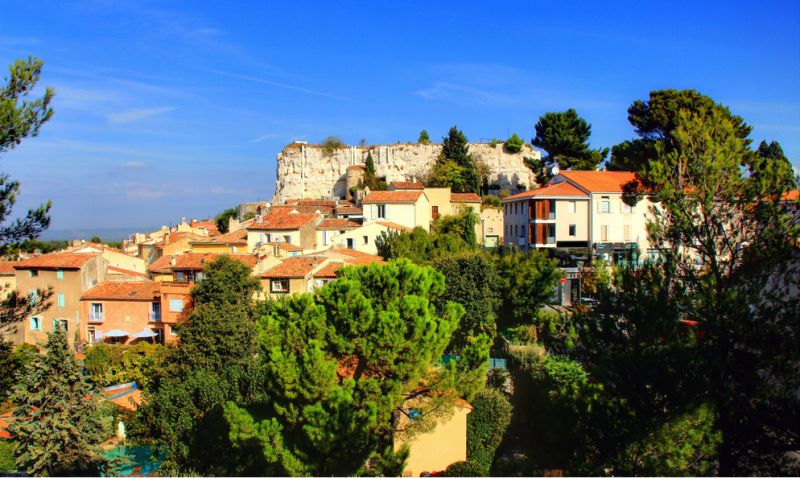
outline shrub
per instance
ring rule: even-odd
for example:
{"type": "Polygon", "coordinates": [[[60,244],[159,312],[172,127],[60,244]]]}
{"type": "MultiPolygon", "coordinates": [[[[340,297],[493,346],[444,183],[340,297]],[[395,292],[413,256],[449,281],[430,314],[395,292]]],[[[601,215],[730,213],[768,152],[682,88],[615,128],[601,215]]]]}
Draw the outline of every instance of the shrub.
{"type": "Polygon", "coordinates": [[[337,136],[328,136],[321,142],[322,149],[324,156],[331,156],[336,150],[345,146],[345,144],[342,139],[337,136]]]}
{"type": "Polygon", "coordinates": [[[502,200],[503,199],[511,195],[511,191],[508,189],[500,189],[498,197],[502,200]]]}
{"type": "Polygon", "coordinates": [[[90,381],[101,387],[134,381],[142,387],[147,387],[155,371],[161,366],[166,348],[161,345],[144,342],[133,345],[120,345],[96,344],[87,350],[84,366],[90,381]]]}
{"type": "Polygon", "coordinates": [[[471,460],[469,461],[462,461],[456,462],[448,466],[444,473],[445,476],[452,477],[464,477],[485,476],[489,476],[489,470],[481,464],[471,460]]]}
{"type": "Polygon", "coordinates": [[[13,443],[12,441],[0,438],[0,473],[11,473],[17,470],[13,449],[13,443]]]}
{"type": "Polygon", "coordinates": [[[496,138],[492,138],[492,139],[489,144],[490,144],[491,147],[494,148],[499,144],[500,144],[500,140],[499,140],[496,138]]]}
{"type": "Polygon", "coordinates": [[[468,425],[467,454],[469,462],[477,464],[481,470],[488,472],[493,462],[495,453],[501,442],[506,430],[510,423],[512,414],[512,407],[505,395],[493,389],[484,389],[478,393],[473,401],[473,410],[468,416],[468,425]]]}
{"type": "Polygon", "coordinates": [[[523,150],[524,142],[515,132],[511,137],[507,139],[504,145],[505,149],[509,152],[514,153],[518,153],[523,150]]]}
{"type": "Polygon", "coordinates": [[[502,206],[502,200],[498,196],[492,195],[483,195],[482,198],[482,204],[484,207],[501,208],[502,206]]]}
{"type": "Polygon", "coordinates": [[[417,142],[420,144],[430,144],[430,138],[428,132],[424,129],[420,132],[419,137],[417,142]]]}

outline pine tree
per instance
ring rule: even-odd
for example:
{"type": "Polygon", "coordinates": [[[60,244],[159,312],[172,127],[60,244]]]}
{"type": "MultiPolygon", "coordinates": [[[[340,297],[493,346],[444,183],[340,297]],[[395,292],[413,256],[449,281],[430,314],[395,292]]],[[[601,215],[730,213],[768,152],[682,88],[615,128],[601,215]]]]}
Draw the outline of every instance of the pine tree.
{"type": "Polygon", "coordinates": [[[430,139],[428,133],[425,129],[424,129],[420,132],[419,137],[417,142],[420,144],[430,144],[430,139]]]}
{"type": "Polygon", "coordinates": [[[377,179],[375,166],[373,158],[369,150],[365,163],[364,185],[372,190],[376,190],[378,181],[377,179]]]}
{"type": "Polygon", "coordinates": [[[442,150],[435,163],[429,176],[428,183],[433,186],[450,187],[453,192],[472,192],[480,195],[481,179],[476,161],[469,152],[469,145],[465,134],[454,125],[449,131],[448,136],[443,138],[442,150]]]}
{"type": "Polygon", "coordinates": [[[35,476],[96,474],[106,461],[101,455],[100,444],[114,434],[109,426],[103,426],[98,407],[98,398],[91,385],[86,382],[80,368],[68,347],[65,332],[59,329],[49,335],[44,355],[37,356],[25,369],[11,399],[17,405],[14,411],[15,420],[9,425],[9,431],[16,443],[15,454],[19,469],[35,476]]]}

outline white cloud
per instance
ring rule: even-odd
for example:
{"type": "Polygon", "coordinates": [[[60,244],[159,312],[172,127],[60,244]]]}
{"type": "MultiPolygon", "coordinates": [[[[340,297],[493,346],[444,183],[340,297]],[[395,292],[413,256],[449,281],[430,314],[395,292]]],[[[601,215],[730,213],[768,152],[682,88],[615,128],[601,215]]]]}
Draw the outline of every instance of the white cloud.
{"type": "Polygon", "coordinates": [[[123,124],[141,120],[157,115],[166,113],[177,109],[173,107],[157,107],[155,108],[140,108],[128,110],[116,113],[111,113],[106,115],[107,121],[111,124],[123,124]]]}
{"type": "Polygon", "coordinates": [[[249,141],[249,143],[258,143],[269,139],[273,139],[278,137],[278,134],[272,133],[267,133],[249,141]]]}

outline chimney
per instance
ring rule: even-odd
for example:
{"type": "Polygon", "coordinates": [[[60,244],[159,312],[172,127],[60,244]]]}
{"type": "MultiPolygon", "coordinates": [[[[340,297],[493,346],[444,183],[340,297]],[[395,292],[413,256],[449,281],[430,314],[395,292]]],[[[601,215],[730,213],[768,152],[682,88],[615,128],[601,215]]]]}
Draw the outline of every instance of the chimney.
{"type": "Polygon", "coordinates": [[[176,264],[176,257],[174,254],[172,257],[171,255],[170,264],[171,266],[175,266],[176,264]]]}

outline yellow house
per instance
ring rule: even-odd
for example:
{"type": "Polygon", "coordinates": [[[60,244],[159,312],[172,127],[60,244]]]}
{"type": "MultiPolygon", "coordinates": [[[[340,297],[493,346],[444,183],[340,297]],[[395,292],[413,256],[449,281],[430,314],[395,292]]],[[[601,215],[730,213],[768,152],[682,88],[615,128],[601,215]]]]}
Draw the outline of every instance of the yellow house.
{"type": "MultiPolygon", "coordinates": [[[[403,476],[420,476],[424,473],[427,474],[444,471],[448,466],[456,462],[467,460],[467,424],[468,414],[472,411],[472,407],[468,402],[458,399],[455,404],[453,414],[438,419],[433,429],[427,432],[421,432],[409,434],[402,432],[395,432],[394,441],[394,448],[397,452],[404,446],[409,446],[409,454],[403,476]]],[[[398,413],[397,428],[401,430],[406,429],[410,421],[414,419],[413,407],[407,401],[402,412],[398,413]]]]}
{"type": "MultiPolygon", "coordinates": [[[[317,238],[316,225],[322,221],[322,216],[315,213],[300,213],[292,209],[283,209],[261,216],[256,216],[255,220],[246,227],[247,234],[248,252],[254,252],[261,251],[263,247],[275,243],[283,242],[297,246],[304,250],[314,250],[317,246],[317,238]]],[[[265,252],[270,253],[272,248],[268,248],[265,252]]]]}
{"type": "Polygon", "coordinates": [[[319,256],[286,257],[281,262],[260,275],[264,294],[276,299],[287,294],[293,294],[312,291],[314,287],[314,273],[324,268],[330,261],[327,257],[319,256]]]}
{"type": "Polygon", "coordinates": [[[355,250],[369,254],[377,254],[376,239],[384,232],[392,231],[403,232],[408,232],[412,230],[411,228],[385,220],[377,220],[372,222],[366,223],[360,227],[351,229],[344,232],[333,237],[327,247],[355,250]]]}
{"type": "Polygon", "coordinates": [[[191,252],[202,253],[233,254],[243,253],[247,251],[247,230],[241,229],[236,231],[211,237],[205,240],[194,241],[190,242],[191,252]]]}
{"type": "Polygon", "coordinates": [[[332,246],[335,237],[361,227],[361,223],[347,218],[325,218],[316,226],[317,236],[317,244],[319,248],[324,248],[332,246]]]}
{"type": "Polygon", "coordinates": [[[380,220],[386,220],[410,228],[421,227],[429,232],[432,215],[431,203],[424,191],[375,191],[370,193],[362,200],[364,223],[380,220]]]}
{"type": "Polygon", "coordinates": [[[85,253],[93,254],[100,253],[107,262],[108,266],[113,272],[123,274],[127,272],[142,274],[146,274],[146,263],[143,258],[127,254],[119,250],[103,244],[81,241],[81,243],[69,248],[64,252],[85,253]]]}

